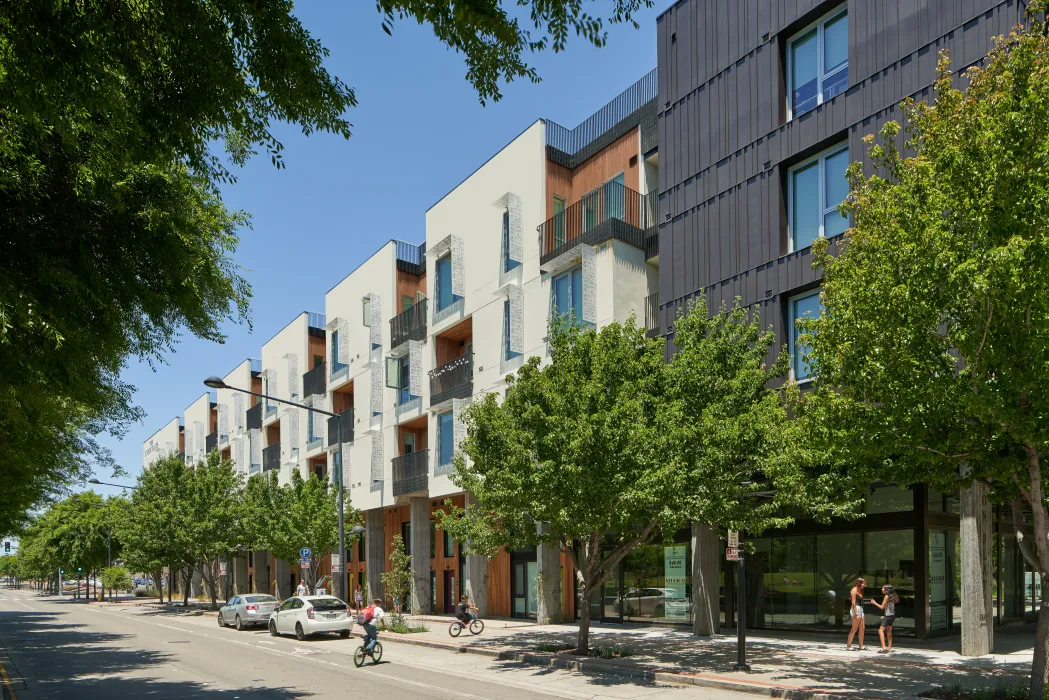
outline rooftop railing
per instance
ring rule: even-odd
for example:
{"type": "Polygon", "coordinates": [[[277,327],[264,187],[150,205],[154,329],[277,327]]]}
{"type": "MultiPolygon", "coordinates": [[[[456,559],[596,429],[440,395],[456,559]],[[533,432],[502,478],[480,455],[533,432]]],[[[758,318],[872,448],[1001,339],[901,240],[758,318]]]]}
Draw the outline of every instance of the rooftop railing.
{"type": "Polygon", "coordinates": [[[578,152],[649,102],[658,97],[658,69],[654,69],[573,129],[569,129],[548,120],[546,124],[546,145],[570,155],[578,152]]]}

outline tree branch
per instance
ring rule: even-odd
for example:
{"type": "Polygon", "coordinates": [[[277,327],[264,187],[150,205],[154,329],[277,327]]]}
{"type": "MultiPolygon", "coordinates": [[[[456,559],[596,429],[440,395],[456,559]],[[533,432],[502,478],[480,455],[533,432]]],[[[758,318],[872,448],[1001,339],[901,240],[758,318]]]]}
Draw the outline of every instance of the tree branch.
{"type": "Polygon", "coordinates": [[[976,383],[976,375],[982,350],[985,344],[993,316],[993,303],[989,303],[988,315],[983,334],[975,355],[975,361],[973,365],[973,370],[972,385],[975,390],[976,383]]]}
{"type": "Polygon", "coordinates": [[[1031,566],[1037,570],[1042,570],[1038,562],[1038,557],[1031,544],[1031,537],[1027,526],[1022,517],[1023,509],[1023,503],[1020,497],[1016,497],[1009,500],[1013,518],[1013,528],[1016,535],[1016,540],[1022,554],[1031,566]]]}
{"type": "Polygon", "coordinates": [[[600,569],[602,570],[591,584],[594,588],[601,586],[607,578],[609,574],[622,559],[637,546],[649,540],[657,524],[657,521],[650,521],[645,527],[639,535],[632,539],[620,545],[608,558],[601,562],[600,569]]]}
{"type": "Polygon", "coordinates": [[[950,459],[958,459],[970,456],[972,452],[966,452],[953,454],[949,454],[930,448],[922,446],[914,446],[914,449],[935,454],[950,459]]]}

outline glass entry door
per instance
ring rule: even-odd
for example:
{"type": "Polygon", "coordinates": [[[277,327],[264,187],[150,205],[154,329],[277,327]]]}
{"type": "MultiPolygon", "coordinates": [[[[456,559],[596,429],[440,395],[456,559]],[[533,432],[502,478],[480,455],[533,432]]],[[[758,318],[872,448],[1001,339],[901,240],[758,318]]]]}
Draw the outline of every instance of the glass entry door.
{"type": "Polygon", "coordinates": [[[537,561],[519,561],[513,563],[512,590],[513,617],[537,618],[538,599],[537,582],[537,561]]]}

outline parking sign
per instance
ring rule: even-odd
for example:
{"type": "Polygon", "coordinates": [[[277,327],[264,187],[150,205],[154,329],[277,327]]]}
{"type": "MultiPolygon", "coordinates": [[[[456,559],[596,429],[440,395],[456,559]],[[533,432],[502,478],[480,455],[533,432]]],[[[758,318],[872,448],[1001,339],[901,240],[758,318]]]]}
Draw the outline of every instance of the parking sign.
{"type": "Polygon", "coordinates": [[[730,547],[726,549],[726,561],[739,561],[740,557],[739,555],[740,551],[739,549],[730,547]]]}
{"type": "Polygon", "coordinates": [[[312,553],[311,549],[308,547],[302,547],[300,550],[300,559],[309,559],[312,553]]]}

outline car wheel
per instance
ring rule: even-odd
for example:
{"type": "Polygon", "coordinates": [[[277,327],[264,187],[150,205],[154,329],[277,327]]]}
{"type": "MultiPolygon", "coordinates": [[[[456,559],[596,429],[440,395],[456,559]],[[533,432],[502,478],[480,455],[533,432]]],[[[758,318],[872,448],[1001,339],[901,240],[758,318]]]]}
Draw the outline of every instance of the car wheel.
{"type": "Polygon", "coordinates": [[[269,631],[271,635],[275,637],[279,636],[276,625],[274,621],[269,621],[269,631]]]}
{"type": "Polygon", "coordinates": [[[238,613],[235,619],[235,627],[237,631],[243,631],[244,627],[241,618],[238,613]]]}
{"type": "Polygon", "coordinates": [[[295,631],[296,637],[299,641],[303,641],[306,636],[302,627],[300,623],[296,623],[295,631]]]}
{"type": "Polygon", "coordinates": [[[223,620],[223,618],[221,612],[219,612],[217,616],[217,622],[219,627],[223,628],[226,626],[223,620]]]}
{"type": "Polygon", "coordinates": [[[348,630],[342,630],[338,632],[340,633],[339,634],[342,639],[347,639],[350,635],[350,631],[348,630]]]}

